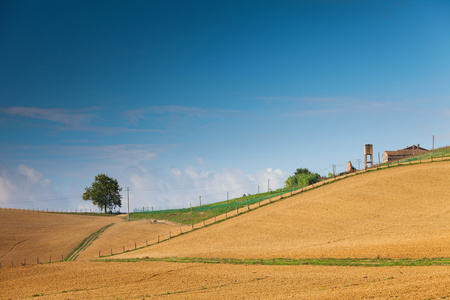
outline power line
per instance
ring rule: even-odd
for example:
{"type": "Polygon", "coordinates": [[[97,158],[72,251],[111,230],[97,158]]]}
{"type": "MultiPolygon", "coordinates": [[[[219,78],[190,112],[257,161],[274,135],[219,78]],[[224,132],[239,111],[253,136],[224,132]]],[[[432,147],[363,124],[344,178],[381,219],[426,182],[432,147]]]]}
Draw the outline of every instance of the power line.
{"type": "Polygon", "coordinates": [[[67,200],[75,198],[80,198],[81,200],[81,196],[79,195],[75,195],[77,196],[69,196],[53,198],[46,198],[44,197],[36,198],[36,200],[32,199],[24,200],[26,199],[17,199],[20,201],[14,201],[16,200],[10,201],[7,202],[9,203],[19,204],[26,203],[45,202],[53,201],[66,200],[67,200]]]}

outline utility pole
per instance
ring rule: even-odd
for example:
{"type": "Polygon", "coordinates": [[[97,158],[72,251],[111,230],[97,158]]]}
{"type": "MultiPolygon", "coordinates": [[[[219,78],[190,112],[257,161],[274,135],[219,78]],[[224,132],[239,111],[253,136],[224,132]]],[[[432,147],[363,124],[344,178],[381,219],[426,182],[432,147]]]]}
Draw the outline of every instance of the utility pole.
{"type": "Polygon", "coordinates": [[[128,211],[128,222],[130,220],[129,211],[129,187],[127,187],[127,197],[128,211]]]}
{"type": "Polygon", "coordinates": [[[435,146],[434,138],[434,134],[433,137],[433,144],[432,145],[433,155],[434,157],[434,144],[435,146]]]}

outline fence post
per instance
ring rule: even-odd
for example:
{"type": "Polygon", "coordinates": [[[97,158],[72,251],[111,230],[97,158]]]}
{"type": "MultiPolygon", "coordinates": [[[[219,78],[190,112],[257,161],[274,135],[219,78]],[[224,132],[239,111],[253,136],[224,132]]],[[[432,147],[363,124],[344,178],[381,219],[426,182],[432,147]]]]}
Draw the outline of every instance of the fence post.
{"type": "Polygon", "coordinates": [[[39,264],[39,258],[37,258],[37,264],[39,264]]]}
{"type": "Polygon", "coordinates": [[[111,254],[112,256],[112,247],[110,252],[111,254]]]}
{"type": "Polygon", "coordinates": [[[171,231],[169,231],[169,238],[171,238],[171,231]]]}
{"type": "Polygon", "coordinates": [[[192,225],[192,230],[194,230],[194,224],[190,224],[192,225]]]}
{"type": "Polygon", "coordinates": [[[123,252],[125,252],[125,247],[123,245],[123,252]]]}
{"type": "Polygon", "coordinates": [[[101,257],[101,250],[99,250],[99,257],[101,257]]]}
{"type": "Polygon", "coordinates": [[[137,247],[136,245],[136,241],[135,243],[135,251],[137,247]]]}

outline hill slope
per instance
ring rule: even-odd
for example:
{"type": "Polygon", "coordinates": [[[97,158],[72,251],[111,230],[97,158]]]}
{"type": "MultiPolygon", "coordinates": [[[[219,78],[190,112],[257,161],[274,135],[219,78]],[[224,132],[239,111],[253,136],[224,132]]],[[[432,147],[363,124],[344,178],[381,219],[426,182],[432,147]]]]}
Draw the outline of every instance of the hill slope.
{"type": "Polygon", "coordinates": [[[247,258],[266,258],[285,257],[289,258],[346,257],[385,257],[398,258],[441,257],[450,256],[450,184],[450,162],[435,163],[398,167],[360,175],[304,193],[201,230],[184,235],[163,243],[133,252],[117,256],[118,258],[131,257],[166,257],[171,256],[200,257],[247,258]]]}
{"type": "Polygon", "coordinates": [[[20,210],[10,210],[0,209],[0,262],[4,266],[11,265],[11,261],[17,265],[25,260],[29,263],[36,263],[39,257],[40,262],[48,262],[51,256],[53,261],[61,260],[61,256],[65,257],[88,236],[106,225],[122,221],[122,217],[118,216],[110,217],[36,212],[20,210]]]}

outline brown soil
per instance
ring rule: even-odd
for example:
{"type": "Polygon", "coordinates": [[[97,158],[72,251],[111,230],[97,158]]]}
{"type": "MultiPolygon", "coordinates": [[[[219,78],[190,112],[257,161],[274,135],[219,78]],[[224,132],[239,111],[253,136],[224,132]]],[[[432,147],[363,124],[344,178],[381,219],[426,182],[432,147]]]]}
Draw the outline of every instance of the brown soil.
{"type": "MultiPolygon", "coordinates": [[[[286,257],[297,258],[332,257],[389,257],[394,258],[450,257],[450,162],[435,163],[401,167],[363,174],[282,200],[230,219],[143,249],[118,255],[113,257],[166,257],[170,256],[189,257],[260,258],[286,257]]],[[[0,299],[40,296],[50,299],[111,299],[160,298],[183,299],[235,299],[338,298],[365,299],[370,298],[435,299],[450,298],[450,267],[347,267],[315,266],[242,266],[234,265],[151,262],[119,263],[95,262],[86,259],[98,257],[98,249],[116,252],[149,243],[160,235],[179,233],[180,227],[176,225],[152,224],[145,221],[119,222],[111,227],[80,256],[79,261],[29,266],[0,268],[0,299]]],[[[60,225],[62,221],[41,219],[28,224],[28,220],[33,220],[31,214],[15,224],[1,220],[0,250],[4,252],[20,240],[31,240],[33,244],[20,243],[9,254],[44,249],[49,242],[76,245],[84,238],[108,223],[108,218],[102,218],[104,225],[93,220],[90,228],[79,227],[80,219],[66,222],[68,227],[60,225]],[[43,238],[50,231],[54,233],[52,238],[43,238]],[[24,245],[33,246],[32,250],[23,250],[24,245]],[[5,232],[4,224],[11,224],[5,232]],[[35,232],[32,224],[38,224],[35,232]],[[47,223],[48,228],[39,228],[47,223]]],[[[188,230],[187,226],[181,228],[182,233],[188,230]]],[[[57,215],[40,214],[52,218],[57,215]]]]}
{"type": "Polygon", "coordinates": [[[100,250],[100,255],[107,255],[130,250],[158,242],[158,235],[161,241],[172,236],[191,229],[191,226],[179,225],[169,222],[161,222],[154,223],[150,220],[141,220],[139,221],[122,222],[116,224],[104,232],[98,239],[94,241],[90,247],[80,254],[78,258],[79,260],[97,258],[100,250]]]}
{"type": "Polygon", "coordinates": [[[61,256],[65,257],[88,236],[106,225],[122,221],[121,216],[108,217],[81,215],[64,214],[37,212],[21,210],[10,210],[0,209],[0,263],[4,266],[11,265],[11,262],[16,265],[23,263],[36,263],[38,258],[40,262],[48,262],[51,256],[53,261],[61,260],[61,256]]]}
{"type": "Polygon", "coordinates": [[[124,254],[117,257],[163,257],[174,256],[197,257],[248,258],[307,258],[330,257],[340,258],[355,257],[415,258],[430,257],[450,257],[450,162],[398,167],[381,171],[365,173],[294,196],[226,221],[138,251],[124,254]]]}
{"type": "Polygon", "coordinates": [[[368,267],[296,266],[252,266],[169,263],[160,262],[110,263],[76,261],[71,262],[0,269],[0,299],[14,299],[34,297],[38,299],[205,299],[367,299],[371,298],[382,299],[394,298],[403,299],[442,299],[450,297],[450,269],[446,267],[368,267]]]}

